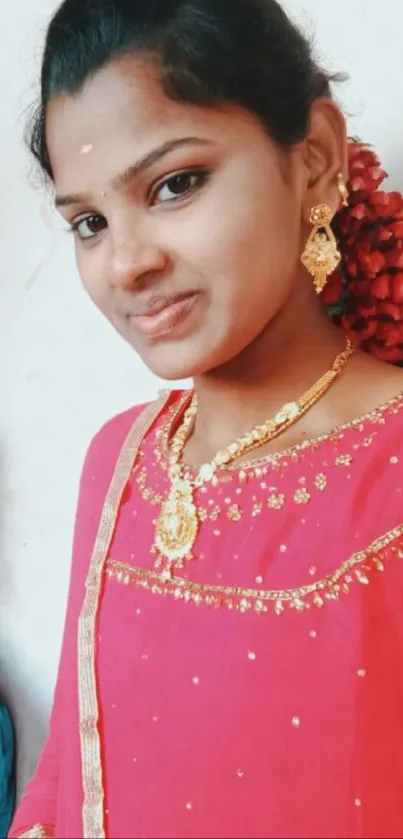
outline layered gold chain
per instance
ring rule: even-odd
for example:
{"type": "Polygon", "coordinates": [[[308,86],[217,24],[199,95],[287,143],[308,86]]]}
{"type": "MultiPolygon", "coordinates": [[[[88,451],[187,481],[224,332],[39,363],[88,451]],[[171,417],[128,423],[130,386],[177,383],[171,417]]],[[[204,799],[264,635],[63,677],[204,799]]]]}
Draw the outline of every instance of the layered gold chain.
{"type": "Polygon", "coordinates": [[[233,462],[274,439],[293,425],[325,394],[344,369],[355,348],[352,342],[347,341],[345,349],[335,359],[331,368],[304,393],[297,401],[285,404],[276,416],[243,435],[225,448],[218,451],[211,461],[201,466],[194,481],[187,475],[185,468],[180,462],[184,448],[194,426],[198,408],[197,397],[193,396],[191,403],[185,413],[183,421],[173,437],[169,453],[169,470],[170,490],[167,498],[162,504],[162,508],[156,523],[154,550],[159,554],[155,567],[162,570],[167,579],[171,578],[173,568],[182,568],[184,560],[193,558],[191,552],[199,530],[200,520],[194,498],[194,490],[213,479],[217,469],[227,468],[233,462]]]}

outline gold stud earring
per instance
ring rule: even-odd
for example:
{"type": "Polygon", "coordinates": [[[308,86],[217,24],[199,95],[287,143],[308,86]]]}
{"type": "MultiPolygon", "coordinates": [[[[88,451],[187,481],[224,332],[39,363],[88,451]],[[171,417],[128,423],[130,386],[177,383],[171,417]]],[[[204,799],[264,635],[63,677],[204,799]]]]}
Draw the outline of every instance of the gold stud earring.
{"type": "Polygon", "coordinates": [[[337,178],[338,186],[339,191],[343,207],[347,207],[349,203],[349,194],[348,190],[343,174],[339,173],[337,178]]]}
{"type": "Polygon", "coordinates": [[[330,226],[333,216],[331,208],[327,204],[322,204],[312,208],[310,216],[310,221],[313,226],[312,230],[301,258],[302,263],[308,272],[313,276],[315,289],[319,296],[325,287],[328,277],[334,272],[341,260],[341,255],[337,247],[336,239],[330,226]]]}

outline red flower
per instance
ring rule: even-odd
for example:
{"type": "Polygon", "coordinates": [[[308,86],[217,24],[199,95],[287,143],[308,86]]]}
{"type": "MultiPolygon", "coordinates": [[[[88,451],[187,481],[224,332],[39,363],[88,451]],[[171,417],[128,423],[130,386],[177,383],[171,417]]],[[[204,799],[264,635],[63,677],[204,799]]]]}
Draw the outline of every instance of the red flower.
{"type": "Polygon", "coordinates": [[[375,189],[377,189],[387,176],[381,167],[378,159],[371,147],[363,145],[361,142],[352,141],[349,146],[349,154],[350,188],[351,192],[355,193],[359,192],[369,194],[373,193],[375,189]]]}
{"type": "Polygon", "coordinates": [[[395,347],[399,342],[400,338],[400,334],[399,325],[391,324],[387,322],[383,323],[382,322],[378,324],[376,331],[376,336],[377,340],[387,348],[391,348],[395,347]]]}
{"type": "Polygon", "coordinates": [[[336,303],[340,298],[343,288],[343,278],[339,272],[334,272],[334,274],[330,277],[329,281],[326,285],[324,290],[322,293],[321,298],[324,304],[329,306],[336,303]]]}
{"type": "Polygon", "coordinates": [[[403,209],[403,198],[399,193],[395,192],[390,193],[381,192],[377,193],[374,193],[371,199],[371,203],[379,217],[390,218],[401,213],[403,209]]]}
{"type": "Polygon", "coordinates": [[[387,253],[387,263],[390,268],[403,269],[403,250],[400,246],[394,250],[387,253]]]}
{"type": "Polygon", "coordinates": [[[389,274],[385,272],[378,275],[374,281],[371,288],[372,294],[376,299],[384,300],[388,298],[390,293],[390,279],[389,274]]]}
{"type": "Polygon", "coordinates": [[[342,265],[331,278],[323,294],[324,304],[332,306],[332,314],[347,336],[356,341],[361,347],[381,360],[403,365],[403,196],[397,192],[380,191],[379,188],[387,176],[373,150],[357,141],[350,141],[349,146],[349,206],[338,213],[335,220],[334,227],[342,257],[342,265]]]}
{"type": "Polygon", "coordinates": [[[401,312],[400,307],[395,304],[391,302],[382,302],[378,307],[378,313],[383,319],[384,323],[386,319],[389,322],[399,322],[401,319],[401,312]]]}
{"type": "Polygon", "coordinates": [[[403,242],[403,219],[402,221],[398,221],[391,224],[390,227],[390,231],[391,235],[395,236],[395,237],[403,242]]]}
{"type": "Polygon", "coordinates": [[[366,252],[366,248],[362,247],[358,250],[357,256],[358,258],[359,269],[369,278],[375,278],[386,266],[385,256],[379,251],[374,251],[366,252]]]}

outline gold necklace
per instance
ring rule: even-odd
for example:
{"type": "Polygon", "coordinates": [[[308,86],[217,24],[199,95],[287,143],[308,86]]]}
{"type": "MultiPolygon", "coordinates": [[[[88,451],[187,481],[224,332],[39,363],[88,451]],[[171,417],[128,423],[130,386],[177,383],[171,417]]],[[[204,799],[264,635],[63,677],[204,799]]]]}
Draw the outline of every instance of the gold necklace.
{"type": "Polygon", "coordinates": [[[172,440],[169,456],[169,469],[170,489],[157,520],[153,550],[159,554],[156,565],[157,569],[163,567],[163,576],[167,579],[171,579],[173,568],[182,568],[184,560],[192,559],[191,552],[199,530],[200,520],[194,498],[195,490],[213,479],[216,471],[230,464],[244,455],[274,439],[297,422],[329,389],[333,383],[340,375],[355,349],[355,345],[348,339],[344,351],[337,355],[331,368],[302,395],[297,401],[285,404],[275,416],[242,436],[216,454],[210,462],[202,465],[194,481],[185,474],[185,470],[180,461],[184,448],[193,428],[197,412],[197,396],[193,396],[191,403],[185,413],[183,421],[172,440]]]}

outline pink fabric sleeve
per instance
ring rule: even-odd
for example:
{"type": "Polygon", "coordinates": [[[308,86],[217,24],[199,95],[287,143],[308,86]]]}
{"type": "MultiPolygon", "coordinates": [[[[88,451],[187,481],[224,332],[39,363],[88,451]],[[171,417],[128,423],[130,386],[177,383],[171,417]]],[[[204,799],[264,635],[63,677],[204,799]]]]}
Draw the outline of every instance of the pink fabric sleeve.
{"type": "Polygon", "coordinates": [[[77,703],[77,696],[70,696],[75,684],[72,672],[76,673],[76,650],[77,622],[81,609],[84,593],[85,580],[104,500],[121,446],[139,409],[136,408],[115,417],[105,425],[93,440],[87,454],[82,472],[73,544],[73,556],[63,640],[57,679],[54,695],[48,737],[40,757],[35,774],[20,802],[9,833],[9,838],[53,836],[56,822],[59,772],[60,741],[65,719],[64,709],[66,697],[70,708],[73,703],[77,703]]]}

